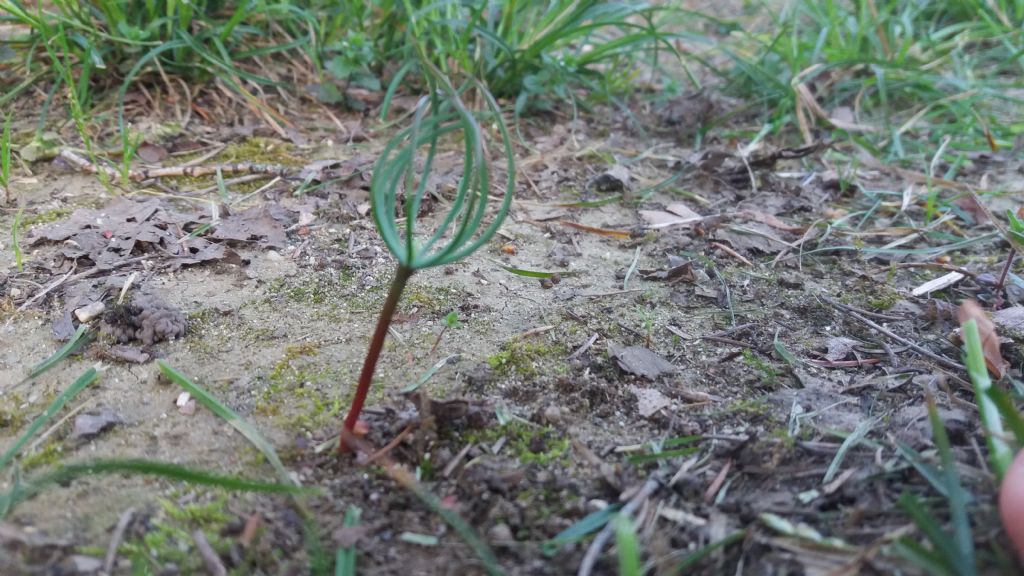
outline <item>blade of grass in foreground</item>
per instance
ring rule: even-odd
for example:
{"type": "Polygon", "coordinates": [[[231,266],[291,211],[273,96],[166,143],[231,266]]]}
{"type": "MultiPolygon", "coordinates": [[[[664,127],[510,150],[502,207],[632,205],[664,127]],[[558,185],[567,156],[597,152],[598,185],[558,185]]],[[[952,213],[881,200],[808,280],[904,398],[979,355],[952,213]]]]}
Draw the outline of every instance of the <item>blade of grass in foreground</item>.
{"type": "Polygon", "coordinates": [[[226,421],[237,430],[261,452],[275,470],[282,481],[298,486],[298,481],[287,471],[273,447],[254,427],[244,420],[235,412],[223,404],[201,387],[164,362],[158,360],[158,365],[163,374],[188,392],[207,408],[226,421]]]}
{"type": "Polygon", "coordinates": [[[24,481],[16,488],[0,497],[0,509],[9,508],[32,497],[53,484],[65,484],[79,477],[104,474],[130,474],[151,475],[196,484],[213,486],[229,490],[295,494],[310,490],[290,484],[253,481],[235,477],[214,474],[173,464],[141,459],[104,459],[61,466],[52,471],[24,481]]]}
{"type": "MultiPolygon", "coordinates": [[[[356,545],[339,548],[336,553],[335,576],[356,576],[356,545]]],[[[359,525],[361,514],[361,509],[355,506],[349,506],[343,524],[347,528],[353,528],[359,525]]]]}
{"type": "Polygon", "coordinates": [[[635,525],[627,516],[619,515],[614,520],[618,554],[620,576],[641,576],[641,566],[635,525]]]}
{"type": "Polygon", "coordinates": [[[65,404],[76,396],[85,388],[97,379],[98,372],[94,366],[81,375],[73,384],[54,399],[42,415],[35,419],[28,428],[8,450],[0,458],[0,472],[4,469],[14,458],[21,449],[42,426],[59,411],[63,408],[65,404]]]}
{"type": "Polygon", "coordinates": [[[28,376],[29,379],[34,379],[47,371],[80,348],[92,341],[93,333],[88,331],[88,326],[83,323],[65,345],[54,354],[42,362],[33,367],[28,376]]]}
{"type": "MultiPolygon", "coordinates": [[[[281,481],[294,487],[300,487],[298,480],[290,474],[281,461],[274,448],[252,425],[201,387],[163,361],[158,361],[158,365],[162,373],[191,394],[208,409],[225,420],[255,446],[264,456],[274,469],[281,481]]],[[[305,503],[304,492],[292,493],[294,505],[303,518],[305,547],[309,556],[310,574],[327,575],[330,562],[318,533],[316,524],[305,503]]]]}
{"type": "Polygon", "coordinates": [[[1014,451],[1004,439],[1004,431],[1001,417],[998,407],[987,392],[993,388],[983,351],[978,321],[973,319],[963,322],[961,329],[965,347],[965,364],[974,387],[977,405],[989,449],[989,459],[999,479],[1003,478],[1014,457],[1014,451]]]}
{"type": "Polygon", "coordinates": [[[747,530],[738,530],[715,542],[707,545],[689,555],[676,567],[672,573],[674,575],[678,575],[686,573],[704,559],[711,555],[715,551],[729,546],[736,542],[745,538],[747,534],[747,530]]]}

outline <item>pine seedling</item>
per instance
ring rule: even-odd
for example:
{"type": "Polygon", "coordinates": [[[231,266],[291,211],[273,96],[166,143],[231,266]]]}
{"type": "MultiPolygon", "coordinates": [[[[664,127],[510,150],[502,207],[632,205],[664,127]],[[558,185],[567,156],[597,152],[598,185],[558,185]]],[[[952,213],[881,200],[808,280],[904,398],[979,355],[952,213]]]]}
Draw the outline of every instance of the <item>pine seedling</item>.
{"type": "MultiPolygon", "coordinates": [[[[481,85],[468,83],[457,89],[438,70],[429,68],[431,92],[417,104],[411,127],[400,132],[388,142],[375,166],[370,189],[372,212],[378,231],[397,263],[395,274],[368,349],[352,403],[343,426],[349,433],[353,432],[366,399],[384,342],[402,293],[411,276],[418,270],[453,263],[468,256],[491,239],[501,225],[509,209],[514,191],[514,161],[511,140],[495,100],[481,85]],[[449,135],[462,136],[463,173],[455,194],[435,231],[425,233],[417,227],[420,208],[426,194],[430,175],[441,139],[449,135]],[[506,176],[496,214],[487,225],[485,218],[489,205],[492,175],[482,122],[494,125],[500,135],[506,168],[506,176]],[[471,112],[462,102],[461,95],[474,86],[485,104],[483,111],[471,112]],[[425,148],[421,167],[417,168],[417,152],[425,148]]],[[[339,446],[339,454],[346,450],[343,434],[339,446]]]]}

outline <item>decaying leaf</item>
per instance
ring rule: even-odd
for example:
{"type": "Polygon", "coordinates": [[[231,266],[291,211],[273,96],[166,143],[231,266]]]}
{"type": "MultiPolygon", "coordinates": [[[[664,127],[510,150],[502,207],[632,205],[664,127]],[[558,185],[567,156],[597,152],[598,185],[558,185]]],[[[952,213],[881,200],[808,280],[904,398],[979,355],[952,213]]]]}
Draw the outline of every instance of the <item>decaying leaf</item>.
{"type": "Polygon", "coordinates": [[[631,387],[631,390],[637,399],[638,405],[638,412],[643,418],[648,418],[659,411],[671,405],[671,400],[659,391],[652,388],[631,387]]]}
{"type": "Polygon", "coordinates": [[[677,202],[666,206],[665,210],[639,210],[638,213],[645,222],[648,229],[657,229],[700,222],[704,218],[692,210],[685,205],[677,202]]]}
{"type": "Polygon", "coordinates": [[[653,380],[664,374],[674,373],[677,369],[674,365],[657,354],[646,348],[638,346],[621,347],[610,341],[608,345],[609,352],[615,359],[620,368],[627,372],[653,380]]]}
{"type": "Polygon", "coordinates": [[[691,260],[687,260],[680,263],[673,262],[674,257],[670,257],[669,269],[653,269],[639,270],[641,277],[648,280],[666,281],[670,283],[674,283],[682,281],[692,283],[696,281],[696,277],[691,260]]]}
{"type": "Polygon", "coordinates": [[[828,339],[827,344],[827,351],[825,358],[830,361],[836,361],[844,359],[852,352],[854,347],[859,343],[855,340],[844,337],[833,337],[828,339]]]}
{"type": "Polygon", "coordinates": [[[982,349],[987,367],[997,379],[1002,378],[1008,364],[1002,357],[1000,351],[1000,342],[993,323],[974,300],[966,300],[961,305],[959,311],[959,321],[961,326],[970,320],[976,321],[981,341],[982,349]]]}
{"type": "Polygon", "coordinates": [[[73,430],[69,438],[73,441],[86,440],[96,436],[101,433],[123,422],[119,414],[110,407],[104,406],[97,411],[87,412],[79,415],[75,417],[73,430]]]}

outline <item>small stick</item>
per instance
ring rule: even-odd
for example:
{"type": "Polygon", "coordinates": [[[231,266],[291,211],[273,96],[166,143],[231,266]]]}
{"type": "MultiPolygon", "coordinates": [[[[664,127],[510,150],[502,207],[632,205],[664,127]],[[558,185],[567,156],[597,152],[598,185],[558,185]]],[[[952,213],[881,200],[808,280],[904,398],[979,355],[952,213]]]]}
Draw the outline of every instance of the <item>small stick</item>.
{"type": "Polygon", "coordinates": [[[123,540],[124,534],[128,526],[134,517],[135,511],[135,507],[130,507],[123,512],[117,524],[108,547],[104,562],[104,573],[109,574],[113,574],[113,570],[117,555],[118,548],[123,540]]]}
{"type": "MultiPolygon", "coordinates": [[[[603,548],[614,532],[613,524],[609,522],[593,540],[584,557],[577,572],[577,576],[590,576],[603,548]]],[[[619,515],[627,517],[633,514],[662,484],[661,480],[656,476],[652,474],[633,498],[619,511],[619,515]]]]}
{"type": "Polygon", "coordinates": [[[710,485],[704,495],[704,502],[707,504],[711,504],[721,489],[721,488],[724,483],[728,473],[731,469],[733,463],[733,459],[729,459],[722,468],[710,485]]]}
{"type": "Polygon", "coordinates": [[[714,247],[719,249],[746,265],[753,267],[753,263],[748,259],[743,256],[731,248],[722,243],[716,242],[710,242],[709,244],[714,247]]]}
{"type": "Polygon", "coordinates": [[[206,567],[208,573],[212,576],[227,576],[227,571],[220,558],[210,544],[202,530],[197,530],[192,533],[193,539],[206,567]]]}
{"type": "MultiPolygon", "coordinates": [[[[286,177],[292,172],[290,168],[276,164],[264,164],[245,162],[222,165],[205,166],[193,165],[186,165],[148,169],[130,170],[128,174],[129,180],[140,181],[166,177],[195,177],[213,175],[219,171],[223,174],[260,174],[274,176],[286,177]]],[[[90,173],[97,173],[102,172],[113,178],[121,176],[120,172],[110,167],[98,166],[69,149],[61,149],[58,156],[82,171],[90,173]]]]}
{"type": "Polygon", "coordinates": [[[903,344],[909,347],[916,352],[933,360],[944,367],[961,371],[967,371],[964,366],[943,356],[934,353],[918,345],[907,339],[897,335],[891,331],[866,318],[849,307],[833,300],[825,296],[818,296],[838,310],[846,314],[886,336],[903,344]]]}
{"type": "Polygon", "coordinates": [[[556,327],[553,325],[548,325],[531,329],[524,332],[520,333],[519,338],[526,338],[552,330],[556,327]]]}
{"type": "Polygon", "coordinates": [[[569,356],[565,359],[568,361],[573,361],[585,352],[595,343],[599,336],[596,332],[586,342],[569,356]]]}
{"type": "Polygon", "coordinates": [[[383,457],[392,450],[406,437],[412,432],[412,425],[407,425],[395,438],[382,448],[368,457],[365,463],[367,465],[383,457]]]}
{"type": "Polygon", "coordinates": [[[583,294],[582,296],[589,298],[597,298],[609,296],[619,295],[638,292],[641,292],[645,289],[630,289],[628,290],[622,290],[599,293],[589,294],[583,294]]]}

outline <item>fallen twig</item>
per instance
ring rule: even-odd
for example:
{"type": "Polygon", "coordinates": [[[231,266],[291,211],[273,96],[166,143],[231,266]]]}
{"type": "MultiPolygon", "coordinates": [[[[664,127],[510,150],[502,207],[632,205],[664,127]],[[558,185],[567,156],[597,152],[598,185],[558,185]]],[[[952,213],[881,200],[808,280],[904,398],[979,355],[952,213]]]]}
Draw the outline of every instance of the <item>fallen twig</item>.
{"type": "Polygon", "coordinates": [[[135,513],[135,507],[130,507],[123,512],[117,524],[108,547],[104,562],[104,573],[109,574],[113,574],[113,570],[116,559],[118,549],[123,540],[124,534],[135,513]]]}
{"type": "MultiPolygon", "coordinates": [[[[593,569],[605,545],[614,533],[614,526],[609,522],[593,540],[584,557],[577,572],[577,576],[589,576],[593,569]]],[[[652,474],[640,489],[627,504],[622,507],[618,514],[629,518],[662,484],[661,478],[657,475],[652,474]]]]}
{"type": "Polygon", "coordinates": [[[192,533],[193,540],[210,576],[227,576],[227,570],[220,558],[209,542],[202,530],[197,530],[192,533]]]}
{"type": "MultiPolygon", "coordinates": [[[[185,165],[147,169],[128,170],[128,178],[134,182],[167,177],[195,177],[213,175],[218,173],[225,174],[256,174],[286,177],[292,173],[292,169],[278,164],[263,164],[247,162],[242,162],[222,165],[185,165]]],[[[119,178],[122,174],[116,169],[105,166],[99,166],[69,149],[61,149],[58,156],[79,170],[92,174],[103,173],[112,178],[119,178]]]]}
{"type": "Polygon", "coordinates": [[[934,353],[907,339],[897,335],[891,331],[868,319],[857,310],[852,307],[834,300],[826,296],[819,296],[820,299],[832,306],[841,312],[857,320],[882,334],[907,346],[916,352],[938,363],[944,367],[961,371],[967,370],[963,365],[938,354],[934,353]]]}

